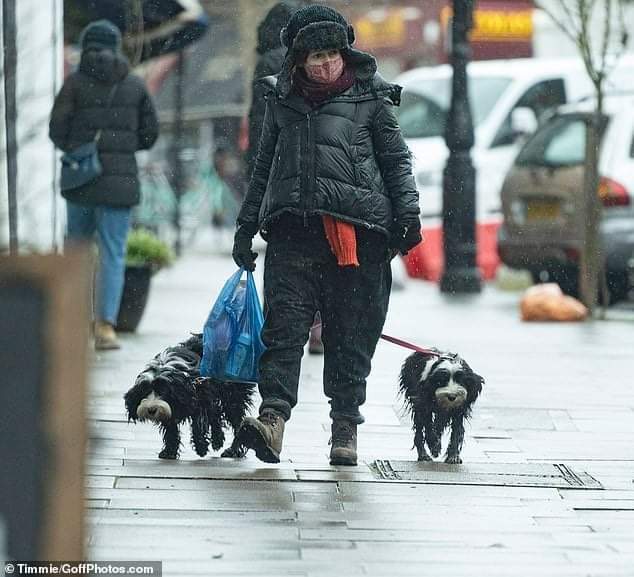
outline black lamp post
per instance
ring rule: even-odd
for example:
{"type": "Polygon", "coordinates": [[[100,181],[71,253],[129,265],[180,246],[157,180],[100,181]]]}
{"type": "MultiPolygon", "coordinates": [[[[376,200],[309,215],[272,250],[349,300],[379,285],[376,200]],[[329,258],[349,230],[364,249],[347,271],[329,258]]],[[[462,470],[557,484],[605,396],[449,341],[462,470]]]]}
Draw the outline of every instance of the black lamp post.
{"type": "Polygon", "coordinates": [[[177,256],[181,256],[182,250],[181,200],[185,190],[185,172],[183,164],[184,132],[184,124],[183,120],[184,108],[185,55],[182,49],[178,54],[174,98],[174,116],[171,157],[173,169],[173,186],[175,197],[175,204],[173,218],[173,222],[176,234],[174,249],[177,256]]]}
{"type": "Polygon", "coordinates": [[[9,246],[10,254],[15,255],[18,251],[18,223],[17,186],[17,158],[18,148],[16,131],[17,115],[17,98],[16,94],[17,80],[17,50],[16,39],[17,35],[16,14],[16,0],[5,0],[2,4],[4,68],[4,103],[7,173],[8,212],[9,226],[9,246]]]}
{"type": "Polygon", "coordinates": [[[474,130],[468,96],[466,67],[470,54],[468,33],[472,25],[473,15],[473,0],[453,0],[452,43],[451,62],[453,70],[451,102],[446,125],[445,138],[449,151],[449,157],[443,173],[443,218],[445,266],[440,285],[441,292],[450,293],[474,293],[481,291],[481,282],[479,270],[476,265],[475,220],[475,171],[471,158],[470,150],[474,143],[474,130]]]}

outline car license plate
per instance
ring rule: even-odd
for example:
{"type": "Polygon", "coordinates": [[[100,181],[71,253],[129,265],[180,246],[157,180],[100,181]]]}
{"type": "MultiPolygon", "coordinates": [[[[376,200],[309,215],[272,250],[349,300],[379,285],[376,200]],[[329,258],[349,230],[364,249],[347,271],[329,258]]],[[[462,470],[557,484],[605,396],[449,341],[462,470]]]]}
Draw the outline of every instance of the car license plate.
{"type": "Polygon", "coordinates": [[[531,200],[526,202],[526,218],[527,222],[536,222],[557,220],[560,215],[560,204],[558,200],[531,200]]]}

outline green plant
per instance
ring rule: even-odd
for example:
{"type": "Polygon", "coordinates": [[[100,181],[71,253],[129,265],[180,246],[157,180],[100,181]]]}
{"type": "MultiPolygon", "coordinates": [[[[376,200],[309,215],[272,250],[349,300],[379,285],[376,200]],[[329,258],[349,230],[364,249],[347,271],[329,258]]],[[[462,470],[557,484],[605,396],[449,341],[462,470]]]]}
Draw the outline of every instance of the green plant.
{"type": "Polygon", "coordinates": [[[131,231],[128,237],[127,246],[126,265],[131,266],[145,266],[149,265],[155,272],[162,268],[170,265],[174,259],[174,255],[169,246],[150,231],[143,229],[136,229],[131,231]]]}

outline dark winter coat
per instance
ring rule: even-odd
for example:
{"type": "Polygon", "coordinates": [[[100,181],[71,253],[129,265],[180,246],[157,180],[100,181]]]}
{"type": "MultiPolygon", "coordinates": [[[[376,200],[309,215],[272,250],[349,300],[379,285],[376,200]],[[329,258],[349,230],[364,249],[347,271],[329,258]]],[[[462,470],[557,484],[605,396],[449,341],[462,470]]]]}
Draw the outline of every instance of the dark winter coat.
{"type": "Polygon", "coordinates": [[[377,74],[374,58],[355,50],[353,61],[348,54],[348,65],[355,67],[356,81],[352,87],[313,109],[294,91],[272,77],[263,80],[268,91],[266,113],[258,153],[248,191],[238,219],[238,224],[254,231],[259,227],[263,236],[278,216],[284,213],[304,215],[324,214],[389,235],[396,225],[418,222],[418,195],[412,174],[410,154],[402,137],[393,109],[400,101],[400,87],[386,82],[377,74]]]}
{"type": "Polygon", "coordinates": [[[141,200],[135,151],[152,148],[158,136],[158,122],[153,104],[142,79],[130,74],[127,62],[120,56],[108,51],[88,51],[83,53],[79,70],[69,75],[55,100],[49,127],[50,138],[58,148],[66,152],[92,140],[100,128],[102,132],[98,145],[99,155],[103,168],[103,174],[88,185],[63,192],[64,197],[76,203],[125,207],[133,206],[141,200]],[[118,83],[111,105],[106,110],[106,102],[114,83],[118,83]]]}

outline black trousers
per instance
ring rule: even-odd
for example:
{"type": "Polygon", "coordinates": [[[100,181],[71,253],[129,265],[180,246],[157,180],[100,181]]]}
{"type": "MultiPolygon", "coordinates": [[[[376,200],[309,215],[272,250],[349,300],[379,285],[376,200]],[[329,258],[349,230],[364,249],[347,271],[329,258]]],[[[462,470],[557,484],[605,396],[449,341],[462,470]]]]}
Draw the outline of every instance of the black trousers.
{"type": "Polygon", "coordinates": [[[327,241],[320,219],[310,219],[307,227],[293,217],[285,217],[269,234],[264,276],[265,321],[262,336],[267,349],[260,359],[259,390],[263,400],[260,410],[273,408],[289,420],[292,408],[296,405],[301,360],[316,311],[321,312],[324,353],[323,391],[330,400],[332,418],[342,417],[358,424],[365,420],[358,409],[366,400],[366,379],[370,372],[372,359],[387,313],[391,284],[391,273],[386,240],[378,233],[358,229],[357,235],[359,267],[339,267],[327,241]]]}

